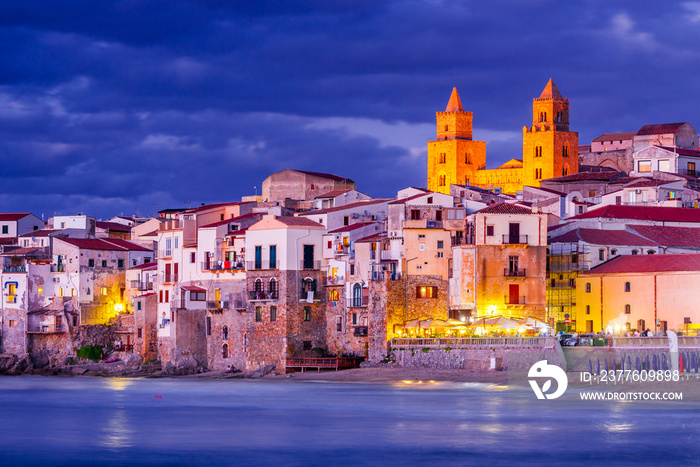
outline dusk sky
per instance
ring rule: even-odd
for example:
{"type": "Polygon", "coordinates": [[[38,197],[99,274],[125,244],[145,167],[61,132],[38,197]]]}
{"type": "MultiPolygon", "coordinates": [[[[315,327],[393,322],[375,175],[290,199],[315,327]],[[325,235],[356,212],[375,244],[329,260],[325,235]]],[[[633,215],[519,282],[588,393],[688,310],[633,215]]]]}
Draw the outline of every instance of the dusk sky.
{"type": "Polygon", "coordinates": [[[474,112],[474,139],[487,141],[487,168],[521,155],[522,126],[532,124],[531,105],[551,76],[570,105],[571,131],[578,131],[581,145],[606,132],[636,131],[645,124],[688,121],[699,130],[700,87],[694,73],[700,65],[700,2],[612,1],[333,1],[69,1],[9,1],[0,6],[0,104],[1,212],[29,211],[41,215],[84,213],[104,218],[120,214],[151,214],[160,209],[225,201],[260,192],[263,178],[286,167],[333,173],[354,179],[359,190],[374,196],[393,196],[402,186],[426,186],[426,142],[435,138],[435,112],[444,110],[453,86],[457,87],[466,110],[474,112]]]}

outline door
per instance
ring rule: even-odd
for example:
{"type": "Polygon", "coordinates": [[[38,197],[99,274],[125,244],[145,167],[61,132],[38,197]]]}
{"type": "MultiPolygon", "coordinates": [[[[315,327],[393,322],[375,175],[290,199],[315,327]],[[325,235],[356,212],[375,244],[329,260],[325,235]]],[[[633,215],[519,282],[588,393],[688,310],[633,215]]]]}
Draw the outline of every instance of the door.
{"type": "Polygon", "coordinates": [[[276,245],[270,245],[269,250],[269,269],[277,269],[276,250],[276,245]]]}
{"type": "Polygon", "coordinates": [[[255,246],[255,260],[254,269],[262,269],[262,246],[255,246]]]}
{"type": "Polygon", "coordinates": [[[221,296],[221,290],[219,289],[215,289],[215,297],[216,306],[218,307],[220,306],[221,296]]]}
{"type": "Polygon", "coordinates": [[[173,282],[177,282],[178,280],[178,269],[179,263],[174,263],[173,268],[173,282]]]}
{"type": "Polygon", "coordinates": [[[507,243],[514,244],[520,243],[519,240],[520,234],[519,223],[509,223],[509,242],[507,243]]]}
{"type": "Polygon", "coordinates": [[[519,296],[519,284],[509,284],[509,304],[519,304],[520,297],[519,296]]]}
{"type": "Polygon", "coordinates": [[[586,333],[593,333],[593,321],[591,320],[587,320],[586,323],[586,333]]]}
{"type": "Polygon", "coordinates": [[[314,245],[303,245],[303,269],[314,269],[314,245]]]}
{"type": "Polygon", "coordinates": [[[171,275],[171,271],[172,265],[168,263],[166,263],[165,266],[165,282],[172,282],[171,275]]]}

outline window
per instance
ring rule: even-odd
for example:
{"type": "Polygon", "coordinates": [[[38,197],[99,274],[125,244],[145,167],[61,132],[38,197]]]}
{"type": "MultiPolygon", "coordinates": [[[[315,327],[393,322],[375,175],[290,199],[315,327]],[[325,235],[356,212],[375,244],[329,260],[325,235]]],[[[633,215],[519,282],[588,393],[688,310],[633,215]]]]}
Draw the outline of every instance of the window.
{"type": "Polygon", "coordinates": [[[336,289],[330,289],[329,292],[329,301],[338,301],[339,299],[339,291],[336,289]]]}
{"type": "Polygon", "coordinates": [[[586,314],[589,315],[590,315],[590,305],[586,305],[586,314]]]}
{"type": "Polygon", "coordinates": [[[615,199],[615,204],[617,205],[621,205],[622,203],[622,197],[620,196],[616,196],[615,199]]]}
{"type": "Polygon", "coordinates": [[[444,256],[444,252],[438,252],[437,254],[437,258],[443,258],[444,256]]]}
{"type": "Polygon", "coordinates": [[[659,160],[659,171],[662,172],[670,172],[670,161],[668,160],[659,160]]]}
{"type": "Polygon", "coordinates": [[[257,322],[261,322],[262,320],[262,309],[260,306],[256,306],[258,307],[255,307],[255,321],[257,322]]]}
{"type": "Polygon", "coordinates": [[[656,253],[655,252],[654,250],[648,250],[647,253],[648,255],[652,255],[656,253]]]}
{"type": "Polygon", "coordinates": [[[605,259],[605,251],[604,249],[600,249],[599,252],[599,259],[600,261],[604,261],[605,259]]]}
{"type": "Polygon", "coordinates": [[[348,226],[349,224],[349,216],[344,216],[343,223],[344,221],[343,225],[348,226]]]}
{"type": "Polygon", "coordinates": [[[425,235],[423,234],[419,234],[418,238],[420,239],[424,239],[425,237],[425,235]]]}
{"type": "Polygon", "coordinates": [[[439,154],[438,163],[442,164],[446,163],[446,153],[441,153],[439,154]]]}
{"type": "Polygon", "coordinates": [[[179,239],[180,238],[176,237],[174,239],[174,248],[177,249],[178,249],[179,245],[179,239]]]}
{"type": "Polygon", "coordinates": [[[196,262],[196,252],[191,252],[190,255],[190,263],[193,264],[196,262]]]}
{"type": "Polygon", "coordinates": [[[276,320],[277,311],[277,307],[275,306],[271,306],[270,309],[270,320],[271,322],[275,322],[276,320]]]}
{"type": "Polygon", "coordinates": [[[17,295],[16,297],[17,291],[17,287],[18,283],[15,282],[11,282],[7,284],[8,288],[7,303],[16,303],[17,295]]]}
{"type": "Polygon", "coordinates": [[[142,328],[140,327],[138,328],[137,329],[137,338],[142,338],[142,328]]]}
{"type": "Polygon", "coordinates": [[[107,287],[101,287],[101,295],[105,296],[106,294],[107,296],[107,287]]]}
{"type": "Polygon", "coordinates": [[[303,350],[306,351],[312,350],[312,342],[310,341],[303,341],[303,350]]]}
{"type": "Polygon", "coordinates": [[[639,161],[638,164],[638,172],[651,172],[651,161],[639,161]]]}
{"type": "Polygon", "coordinates": [[[590,283],[586,283],[585,288],[585,292],[587,293],[591,293],[591,285],[590,283]]]}
{"type": "Polygon", "coordinates": [[[444,247],[444,241],[439,240],[438,242],[437,240],[437,248],[439,249],[443,249],[444,247]]]}
{"type": "Polygon", "coordinates": [[[588,197],[595,197],[596,193],[595,190],[589,190],[588,193],[588,197]]]}
{"type": "Polygon", "coordinates": [[[311,308],[307,306],[303,308],[303,321],[307,322],[311,321],[311,308]]]}
{"type": "Polygon", "coordinates": [[[71,290],[71,296],[74,297],[75,295],[75,290],[73,287],[71,290]]]}
{"type": "Polygon", "coordinates": [[[278,299],[279,290],[278,285],[278,283],[276,279],[272,278],[269,283],[269,287],[270,297],[272,299],[278,299]]]}
{"type": "Polygon", "coordinates": [[[276,245],[270,245],[269,248],[269,268],[272,269],[276,269],[277,267],[277,261],[276,256],[277,252],[276,249],[276,245]]]}
{"type": "Polygon", "coordinates": [[[141,309],[142,305],[141,301],[138,301],[137,304],[137,309],[139,312],[142,308],[141,309]]]}
{"type": "Polygon", "coordinates": [[[486,228],[486,235],[487,237],[491,237],[494,236],[494,226],[492,225],[487,225],[486,228]]]}
{"type": "Polygon", "coordinates": [[[420,244],[419,245],[419,250],[421,251],[425,251],[425,245],[426,244],[422,243],[420,244]]]}
{"type": "Polygon", "coordinates": [[[627,304],[625,306],[625,314],[631,314],[631,305],[627,304]]]}
{"type": "Polygon", "coordinates": [[[564,144],[562,148],[562,156],[564,157],[568,157],[569,155],[569,148],[567,144],[564,144]]]}
{"type": "Polygon", "coordinates": [[[89,259],[88,262],[88,266],[90,267],[94,267],[95,265],[95,260],[93,259],[89,259]]]}
{"type": "Polygon", "coordinates": [[[446,176],[444,175],[440,175],[438,178],[438,186],[445,186],[446,184],[446,176]]]}
{"type": "Polygon", "coordinates": [[[353,297],[352,306],[357,307],[363,306],[363,295],[362,288],[361,284],[357,283],[359,284],[354,284],[353,289],[353,297]]]}
{"type": "Polygon", "coordinates": [[[552,288],[556,287],[556,279],[551,279],[551,286],[552,288]]]}
{"type": "Polygon", "coordinates": [[[38,295],[43,295],[43,285],[39,285],[38,288],[38,295]]]}
{"type": "Polygon", "coordinates": [[[610,253],[612,255],[610,256],[614,256],[617,255],[617,251],[616,249],[612,249],[610,253]]]}
{"type": "Polygon", "coordinates": [[[222,347],[222,358],[227,359],[229,356],[229,347],[227,343],[224,343],[222,347]]]}
{"type": "Polygon", "coordinates": [[[209,316],[207,316],[206,321],[206,333],[207,335],[211,335],[212,327],[211,321],[211,317],[209,316]]]}
{"type": "Polygon", "coordinates": [[[625,282],[625,284],[624,288],[625,292],[630,292],[631,290],[631,283],[629,282],[625,282]]]}
{"type": "Polygon", "coordinates": [[[429,298],[433,299],[438,297],[438,288],[435,286],[416,286],[416,298],[429,298]]]}
{"type": "Polygon", "coordinates": [[[631,251],[632,256],[633,255],[637,255],[638,254],[638,250],[635,249],[631,251]]]}
{"type": "Polygon", "coordinates": [[[107,266],[107,262],[106,260],[102,260],[102,262],[101,263],[103,268],[106,268],[107,266]]]}
{"type": "Polygon", "coordinates": [[[416,209],[412,209],[411,212],[411,220],[420,220],[420,210],[416,209]]]}
{"type": "Polygon", "coordinates": [[[228,326],[224,325],[222,329],[222,339],[224,340],[228,340],[229,338],[229,330],[228,326]]]}
{"type": "Polygon", "coordinates": [[[3,225],[2,228],[2,233],[4,234],[8,234],[9,232],[9,226],[7,225],[3,225]]]}
{"type": "Polygon", "coordinates": [[[352,324],[355,325],[357,324],[357,313],[352,313],[352,324]]]}
{"type": "Polygon", "coordinates": [[[343,329],[341,328],[343,327],[342,318],[340,315],[337,320],[337,328],[336,326],[337,332],[342,332],[343,329]]]}
{"type": "Polygon", "coordinates": [[[687,162],[687,171],[689,175],[695,176],[695,168],[696,166],[694,162],[687,162]]]}
{"type": "Polygon", "coordinates": [[[427,200],[427,204],[432,204],[433,202],[433,197],[428,197],[427,200]]]}
{"type": "Polygon", "coordinates": [[[568,166],[564,165],[566,166],[563,166],[562,171],[562,176],[564,176],[568,175],[568,166]]]}
{"type": "Polygon", "coordinates": [[[576,287],[575,279],[571,278],[570,280],[569,278],[569,287],[574,288],[576,287]]]}
{"type": "Polygon", "coordinates": [[[351,276],[355,274],[355,266],[354,264],[350,264],[350,274],[351,276]]]}
{"type": "Polygon", "coordinates": [[[123,269],[124,267],[124,260],[122,259],[118,259],[118,268],[123,269]]]}
{"type": "Polygon", "coordinates": [[[195,291],[190,291],[190,301],[205,301],[206,299],[206,294],[205,292],[195,291]]]}
{"type": "Polygon", "coordinates": [[[166,240],[165,251],[165,256],[172,256],[172,240],[171,238],[167,238],[166,240]]]}
{"type": "Polygon", "coordinates": [[[16,322],[14,321],[16,320],[9,320],[9,327],[14,327],[16,322]]]}

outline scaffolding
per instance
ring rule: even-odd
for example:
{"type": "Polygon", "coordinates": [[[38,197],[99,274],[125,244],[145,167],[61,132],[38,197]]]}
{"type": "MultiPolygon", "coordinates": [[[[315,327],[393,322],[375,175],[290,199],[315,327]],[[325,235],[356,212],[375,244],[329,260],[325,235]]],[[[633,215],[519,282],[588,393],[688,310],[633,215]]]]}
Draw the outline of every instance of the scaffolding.
{"type": "Polygon", "coordinates": [[[546,289],[547,301],[547,319],[553,319],[556,332],[562,331],[568,332],[576,328],[576,281],[580,272],[590,269],[590,254],[588,246],[576,243],[557,243],[549,246],[547,256],[547,285],[546,289]]]}

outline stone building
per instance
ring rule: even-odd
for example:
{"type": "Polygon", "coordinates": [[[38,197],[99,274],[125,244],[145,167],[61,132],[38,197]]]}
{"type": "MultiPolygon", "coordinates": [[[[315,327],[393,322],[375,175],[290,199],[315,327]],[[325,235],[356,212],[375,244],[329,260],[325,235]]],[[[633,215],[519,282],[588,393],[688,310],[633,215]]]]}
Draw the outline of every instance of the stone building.
{"type": "Polygon", "coordinates": [[[485,169],[485,143],[472,140],[472,113],[464,111],[456,89],[452,93],[445,111],[436,113],[437,127],[437,140],[428,142],[428,165],[427,174],[429,190],[449,194],[451,185],[473,185],[484,188],[499,187],[504,193],[514,193],[522,189],[523,185],[538,186],[542,179],[578,173],[578,133],[569,131],[569,101],[563,97],[551,79],[550,79],[540,96],[533,100],[533,116],[532,125],[523,127],[523,146],[522,159],[513,159],[495,169],[485,169]]]}
{"type": "Polygon", "coordinates": [[[298,200],[313,200],[318,196],[323,195],[338,190],[355,190],[355,182],[347,178],[331,174],[288,169],[270,175],[262,182],[262,196],[264,201],[271,202],[284,202],[285,199],[298,200]]]}

